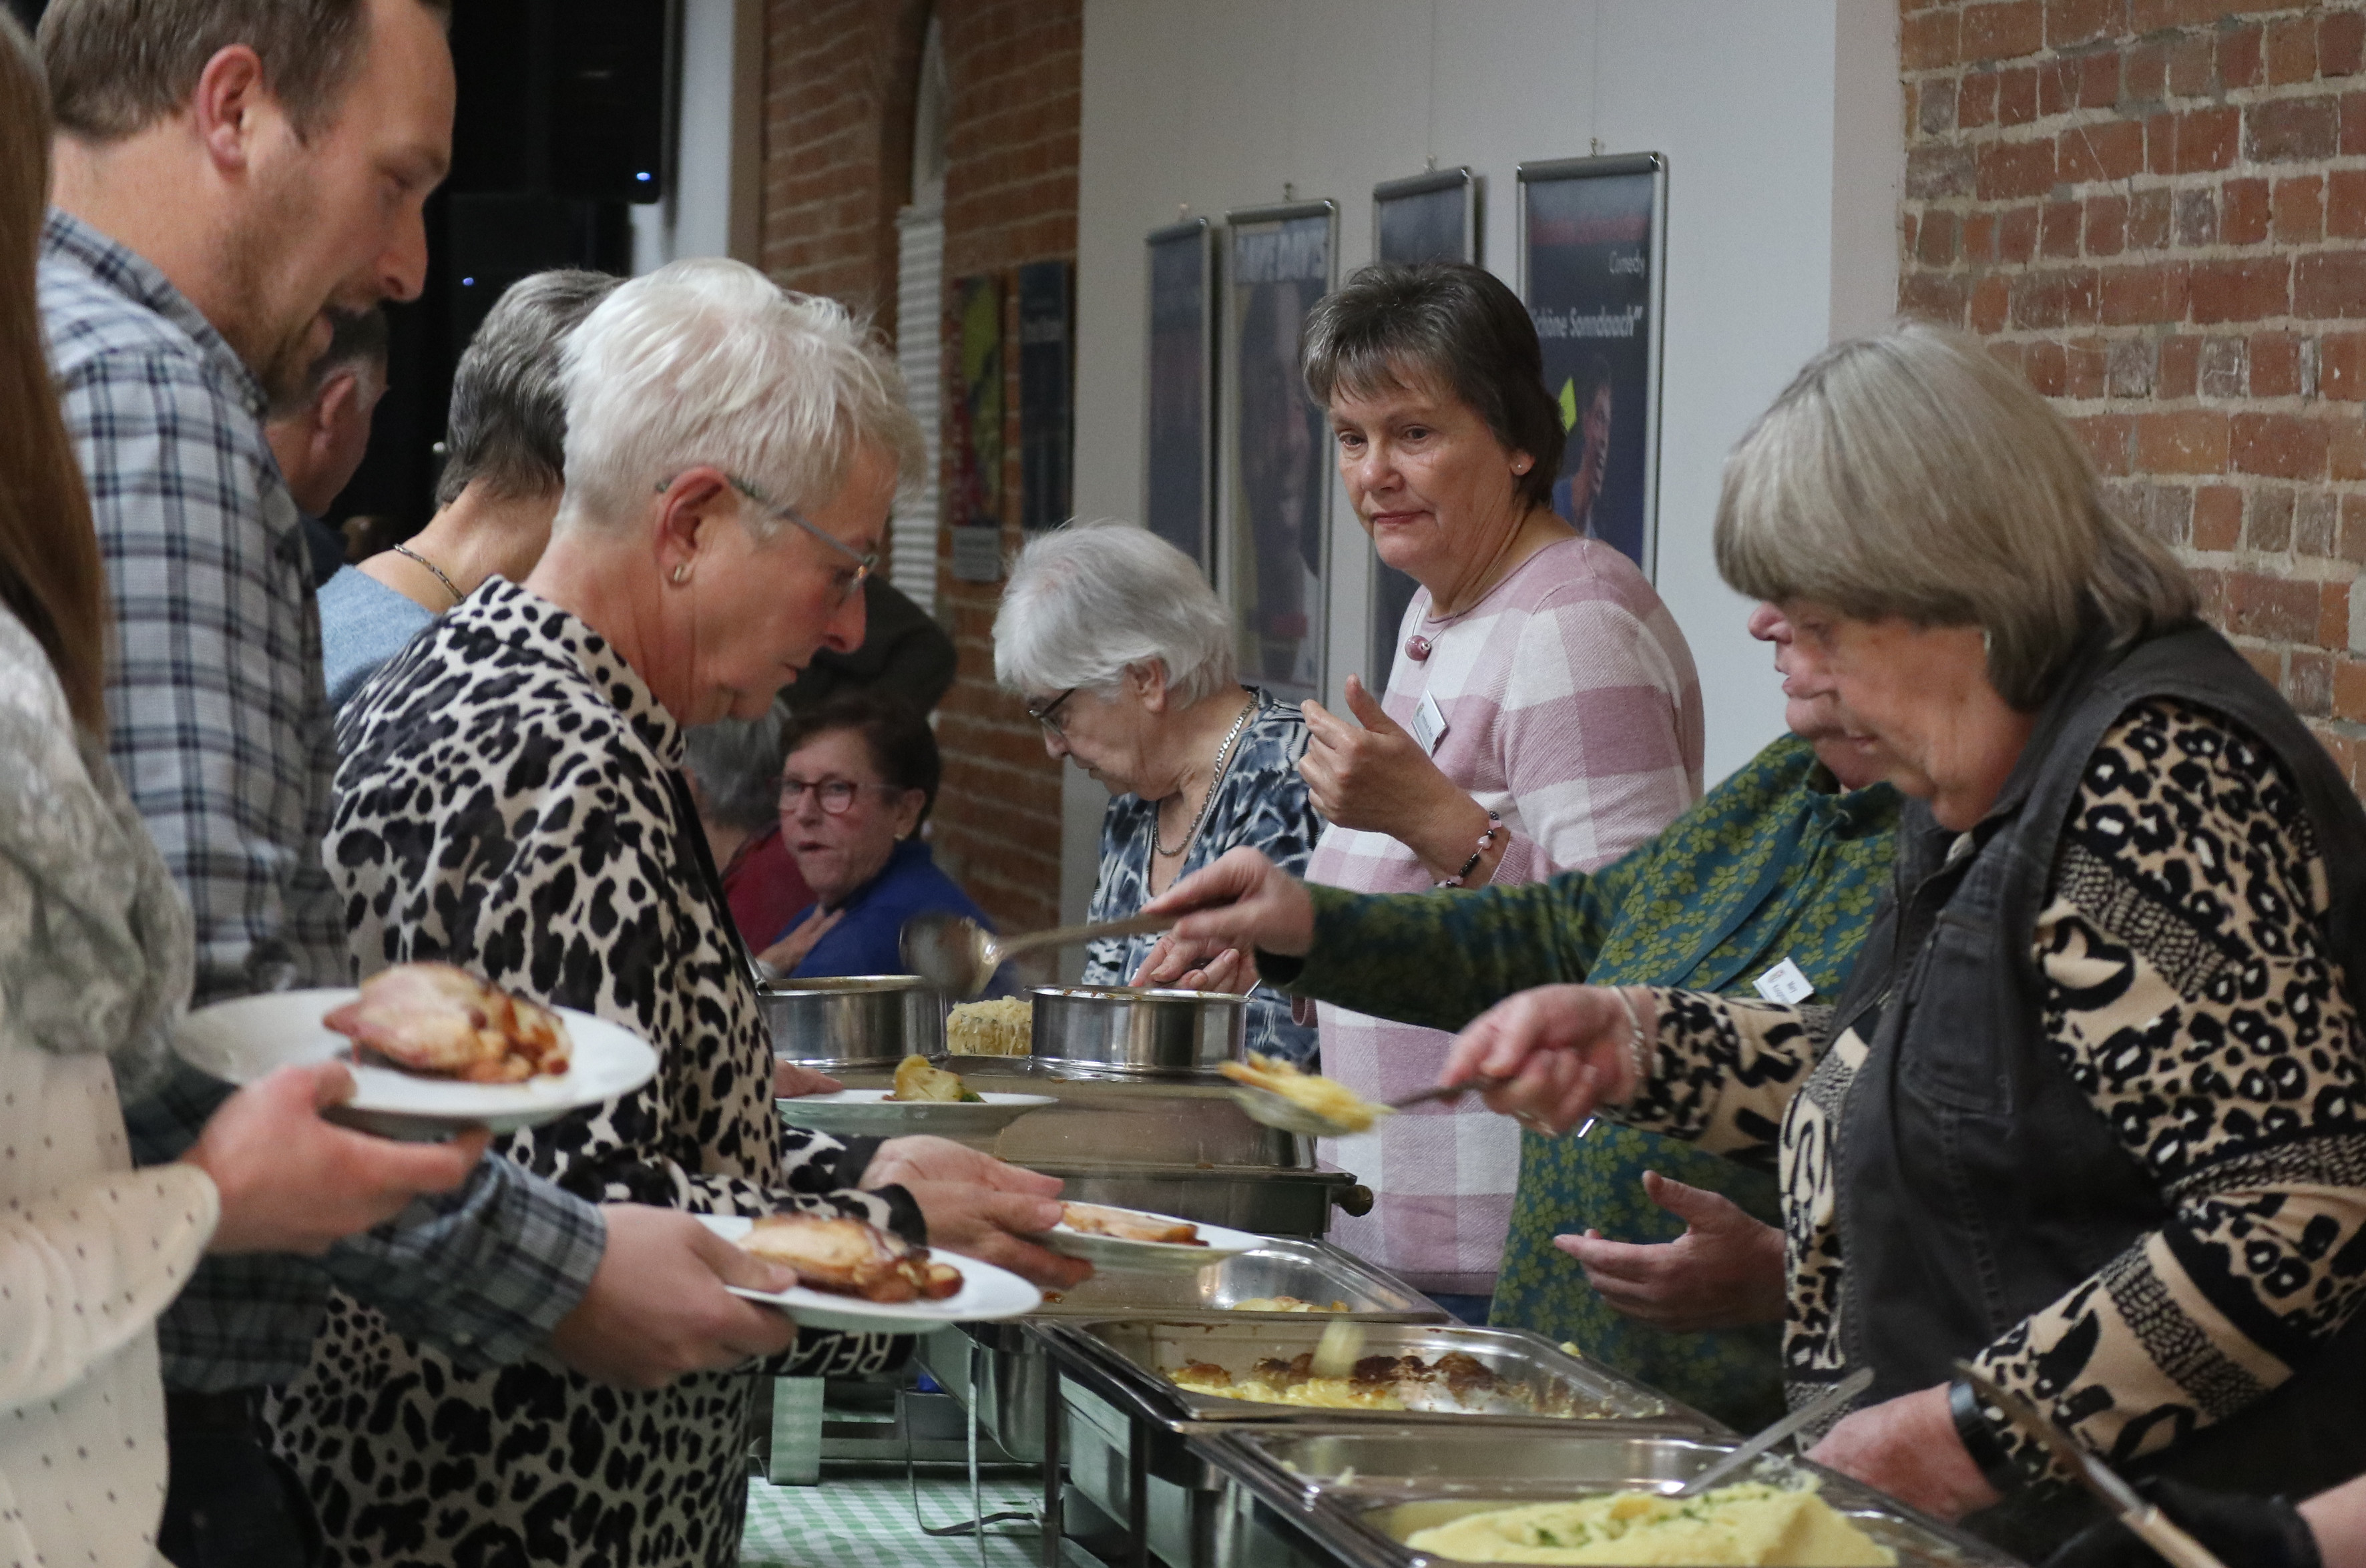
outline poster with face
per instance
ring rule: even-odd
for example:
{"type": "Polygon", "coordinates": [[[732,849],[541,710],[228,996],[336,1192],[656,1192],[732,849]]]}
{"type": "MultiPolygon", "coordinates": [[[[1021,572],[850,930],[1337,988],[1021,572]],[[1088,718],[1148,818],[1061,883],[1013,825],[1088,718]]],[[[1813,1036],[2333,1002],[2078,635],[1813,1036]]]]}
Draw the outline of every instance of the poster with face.
{"type": "Polygon", "coordinates": [[[1540,340],[1546,384],[1560,404],[1568,439],[1553,496],[1553,510],[1588,535],[1610,542],[1650,574],[1655,567],[1657,437],[1665,164],[1656,153],[1521,166],[1522,288],[1540,340]]]}
{"type": "MultiPolygon", "coordinates": [[[[1477,181],[1467,166],[1385,183],[1374,187],[1374,258],[1378,263],[1408,264],[1433,261],[1478,261],[1477,181]]],[[[1370,646],[1363,679],[1369,689],[1380,691],[1389,677],[1404,615],[1419,585],[1414,578],[1373,557],[1370,646]]]]}
{"type": "Polygon", "coordinates": [[[1334,283],[1335,206],[1328,201],[1229,213],[1224,352],[1231,389],[1226,423],[1226,513],[1222,565],[1236,621],[1241,678],[1291,702],[1321,694],[1326,628],[1324,577],[1331,458],[1324,418],[1304,392],[1298,349],[1304,316],[1334,283]]]}
{"type": "Polygon", "coordinates": [[[1211,226],[1204,218],[1155,231],[1147,238],[1149,341],[1145,416],[1144,523],[1152,532],[1193,558],[1212,579],[1212,523],[1209,402],[1211,335],[1211,226]]]}

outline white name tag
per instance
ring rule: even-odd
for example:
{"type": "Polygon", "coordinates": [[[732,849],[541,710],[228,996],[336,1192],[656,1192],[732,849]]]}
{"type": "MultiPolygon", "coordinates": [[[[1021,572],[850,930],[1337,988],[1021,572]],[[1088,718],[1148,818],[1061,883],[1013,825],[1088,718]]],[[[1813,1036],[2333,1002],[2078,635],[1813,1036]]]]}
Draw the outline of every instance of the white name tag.
{"type": "Polygon", "coordinates": [[[1813,995],[1816,988],[1793,960],[1786,955],[1780,963],[1769,969],[1754,982],[1755,987],[1763,998],[1781,1005],[1797,1005],[1813,995]]]}
{"type": "Polygon", "coordinates": [[[1410,725],[1410,732],[1425,752],[1433,755],[1448,729],[1448,725],[1441,706],[1432,694],[1425,692],[1415,710],[1410,725]]]}

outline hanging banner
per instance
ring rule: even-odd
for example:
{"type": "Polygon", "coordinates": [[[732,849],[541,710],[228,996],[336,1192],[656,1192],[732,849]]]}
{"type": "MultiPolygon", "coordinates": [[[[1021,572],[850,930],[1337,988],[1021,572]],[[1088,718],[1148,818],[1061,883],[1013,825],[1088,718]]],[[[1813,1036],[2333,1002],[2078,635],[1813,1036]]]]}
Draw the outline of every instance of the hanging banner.
{"type": "Polygon", "coordinates": [[[1005,465],[1003,279],[996,274],[964,277],[954,285],[953,317],[958,382],[953,401],[953,490],[949,513],[953,525],[951,567],[956,581],[994,582],[1001,576],[1000,551],[1005,465]]]}
{"type": "Polygon", "coordinates": [[[1326,420],[1305,393],[1298,357],[1303,317],[1335,282],[1337,207],[1328,200],[1229,212],[1225,288],[1225,513],[1220,567],[1236,622],[1241,678],[1291,702],[1322,694],[1326,635],[1327,522],[1333,465],[1326,420]]]}
{"type": "MultiPolygon", "coordinates": [[[[1373,190],[1375,261],[1400,264],[1441,261],[1479,262],[1478,180],[1468,167],[1459,167],[1379,184],[1373,190]]],[[[1419,585],[1411,576],[1374,558],[1372,568],[1369,661],[1362,676],[1369,689],[1383,690],[1391,670],[1404,615],[1419,585]]]]}
{"type": "Polygon", "coordinates": [[[1569,437],[1553,495],[1554,510],[1588,535],[1612,543],[1651,575],[1656,568],[1657,468],[1667,164],[1661,155],[1647,153],[1519,165],[1521,290],[1539,334],[1547,387],[1558,400],[1569,437]]]}
{"type": "Polygon", "coordinates": [[[1146,239],[1148,307],[1143,522],[1151,531],[1190,556],[1213,581],[1212,423],[1210,415],[1215,335],[1211,328],[1212,280],[1211,227],[1204,217],[1155,231],[1146,239]]]}
{"type": "Polygon", "coordinates": [[[1070,516],[1073,440],[1072,266],[1063,259],[1022,265],[1017,271],[1020,449],[1020,527],[1031,533],[1059,526],[1070,516]]]}

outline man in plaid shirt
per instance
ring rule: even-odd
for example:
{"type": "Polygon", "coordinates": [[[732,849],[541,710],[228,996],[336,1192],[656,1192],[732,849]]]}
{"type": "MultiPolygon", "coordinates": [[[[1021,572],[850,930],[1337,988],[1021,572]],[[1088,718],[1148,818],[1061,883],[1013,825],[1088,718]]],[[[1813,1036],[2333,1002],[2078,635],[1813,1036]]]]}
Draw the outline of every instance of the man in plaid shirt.
{"type": "MultiPolygon", "coordinates": [[[[116,623],[108,701],[111,757],[197,914],[198,1003],[282,987],[345,983],[344,920],[319,858],[336,755],[302,531],[261,428],[269,395],[299,383],[327,337],[327,312],[416,297],[426,267],[422,204],[448,164],[454,85],[441,7],[426,0],[56,0],[39,32],[61,124],[52,214],[42,239],[41,301],[68,423],[76,438],[109,571],[116,623]]],[[[172,1486],[160,1546],[180,1563],[299,1564],[313,1554],[309,1510],[258,1438],[254,1393],[301,1370],[333,1283],[463,1362],[503,1364],[546,1344],[581,1371],[643,1387],[785,1348],[794,1325],[722,1290],[750,1263],[685,1214],[620,1205],[602,1211],[496,1157],[481,1161],[467,1185],[314,1260],[279,1255],[209,1258],[159,1327],[173,1443],[172,1486]]],[[[127,1114],[142,1161],[169,1160],[188,1145],[225,1091],[191,1073],[127,1114]]]]}

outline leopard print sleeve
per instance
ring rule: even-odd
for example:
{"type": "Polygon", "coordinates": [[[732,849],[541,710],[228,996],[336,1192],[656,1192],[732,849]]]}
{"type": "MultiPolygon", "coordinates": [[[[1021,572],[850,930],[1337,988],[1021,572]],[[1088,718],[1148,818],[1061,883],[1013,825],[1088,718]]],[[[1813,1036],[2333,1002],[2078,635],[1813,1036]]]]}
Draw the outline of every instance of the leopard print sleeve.
{"type": "Polygon", "coordinates": [[[1830,1013],[1700,992],[1654,987],[1659,1019],[1649,1081],[1628,1104],[1612,1113],[1627,1124],[1695,1142],[1711,1152],[1763,1163],[1773,1161],[1786,1109],[1815,1065],[1830,1013]]]}
{"type": "MultiPolygon", "coordinates": [[[[2159,699],[2131,709],[2100,744],[2061,841],[2034,944],[2045,982],[2045,1027],[2066,1066],[2129,1152],[2151,1171],[2172,1208],[2169,1219],[2079,1286],[2008,1333],[1978,1359],[1990,1376],[2048,1406],[2097,1453],[2126,1460],[2160,1447],[2178,1433],[2227,1418],[2284,1381],[2347,1323],[2366,1296],[2366,1136],[2358,1124],[2362,1079],[2359,1021],[2324,945],[2328,882],[2307,817],[2290,781],[2250,737],[2207,710],[2159,699]]],[[[2044,1461],[2022,1448],[2017,1461],[2038,1474],[2044,1461]]]]}

